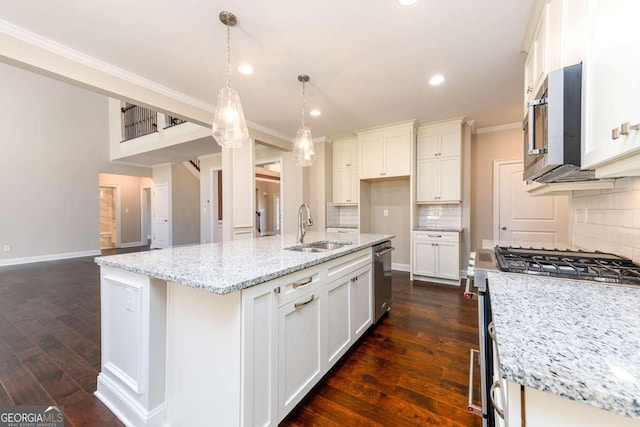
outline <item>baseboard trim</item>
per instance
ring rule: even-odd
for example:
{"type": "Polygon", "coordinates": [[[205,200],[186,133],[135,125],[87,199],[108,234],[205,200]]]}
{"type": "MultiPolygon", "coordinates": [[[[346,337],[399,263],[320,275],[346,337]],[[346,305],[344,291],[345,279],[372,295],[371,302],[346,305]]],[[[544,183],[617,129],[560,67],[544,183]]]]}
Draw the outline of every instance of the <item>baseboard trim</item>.
{"type": "Polygon", "coordinates": [[[406,272],[410,272],[411,270],[410,265],[408,264],[392,263],[391,267],[392,269],[393,270],[406,272]]]}
{"type": "Polygon", "coordinates": [[[74,258],[92,256],[96,256],[101,255],[101,250],[91,250],[89,251],[84,251],[67,253],[63,253],[44,255],[29,257],[18,258],[8,259],[0,259],[0,266],[6,266],[24,264],[40,262],[57,260],[74,258]]]}
{"type": "Polygon", "coordinates": [[[103,373],[99,373],[97,383],[97,389],[94,395],[103,403],[127,426],[161,427],[164,423],[165,411],[165,403],[162,404],[150,411],[146,411],[138,402],[134,401],[125,393],[120,388],[117,383],[103,373]]]}
{"type": "Polygon", "coordinates": [[[458,280],[446,279],[424,276],[414,275],[413,281],[419,281],[435,283],[449,285],[454,286],[458,286],[460,285],[458,280]]]}
{"type": "Polygon", "coordinates": [[[142,242],[132,242],[128,243],[123,243],[119,246],[122,248],[129,248],[133,247],[144,246],[142,242]]]}

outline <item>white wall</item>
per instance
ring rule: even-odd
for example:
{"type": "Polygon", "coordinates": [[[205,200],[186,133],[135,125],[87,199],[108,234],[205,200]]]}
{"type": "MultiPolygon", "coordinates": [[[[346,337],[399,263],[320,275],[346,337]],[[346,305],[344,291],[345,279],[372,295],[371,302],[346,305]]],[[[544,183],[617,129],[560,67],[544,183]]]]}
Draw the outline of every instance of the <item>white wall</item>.
{"type": "Polygon", "coordinates": [[[4,208],[0,211],[0,263],[18,262],[25,258],[41,256],[59,257],[63,254],[79,254],[98,251],[99,245],[99,172],[143,176],[150,176],[150,169],[113,164],[109,160],[108,104],[106,97],[7,65],[0,64],[0,127],[3,133],[0,143],[0,199],[4,208]],[[3,245],[12,245],[11,252],[2,252],[3,245]]]}
{"type": "Polygon", "coordinates": [[[597,250],[613,253],[630,258],[636,263],[640,263],[640,177],[619,179],[615,183],[615,188],[611,190],[603,190],[587,192],[575,192],[570,200],[571,214],[572,244],[587,250],[597,250]]]}

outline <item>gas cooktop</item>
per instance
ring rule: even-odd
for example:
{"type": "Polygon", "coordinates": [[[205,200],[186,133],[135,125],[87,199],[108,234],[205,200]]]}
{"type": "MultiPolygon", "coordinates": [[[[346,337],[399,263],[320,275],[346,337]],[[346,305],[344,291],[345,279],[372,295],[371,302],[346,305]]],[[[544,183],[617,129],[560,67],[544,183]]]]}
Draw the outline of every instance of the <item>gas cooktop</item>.
{"type": "Polygon", "coordinates": [[[522,248],[495,246],[495,253],[500,270],[510,272],[589,280],[613,283],[640,285],[640,267],[627,258],[610,253],[549,249],[522,248]]]}

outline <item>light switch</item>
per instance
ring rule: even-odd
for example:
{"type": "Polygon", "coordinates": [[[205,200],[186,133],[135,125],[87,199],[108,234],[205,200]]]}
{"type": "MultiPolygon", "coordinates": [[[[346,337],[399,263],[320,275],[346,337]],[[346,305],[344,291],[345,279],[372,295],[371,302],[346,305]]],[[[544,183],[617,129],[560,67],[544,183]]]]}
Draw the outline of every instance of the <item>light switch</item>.
{"type": "Polygon", "coordinates": [[[386,209],[384,210],[383,211],[383,216],[387,217],[389,215],[389,211],[386,209]]]}
{"type": "Polygon", "coordinates": [[[8,244],[3,246],[3,251],[6,252],[10,252],[12,249],[11,245],[8,244]]]}
{"type": "Polygon", "coordinates": [[[124,213],[129,213],[129,209],[127,208],[126,207],[124,211],[126,212],[124,213]]]}

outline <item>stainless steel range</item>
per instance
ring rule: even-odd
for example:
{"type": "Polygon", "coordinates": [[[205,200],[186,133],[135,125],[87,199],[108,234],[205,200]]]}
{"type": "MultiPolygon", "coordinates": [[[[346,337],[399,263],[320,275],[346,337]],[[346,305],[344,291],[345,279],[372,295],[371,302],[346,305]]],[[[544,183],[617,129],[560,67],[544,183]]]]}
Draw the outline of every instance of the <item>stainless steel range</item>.
{"type": "Polygon", "coordinates": [[[497,384],[491,384],[493,377],[493,340],[491,336],[492,320],[490,301],[490,287],[487,277],[489,271],[499,271],[594,281],[625,286],[640,286],[640,267],[628,259],[611,253],[550,249],[543,249],[497,246],[493,249],[483,249],[471,253],[466,278],[460,281],[466,281],[464,294],[467,299],[478,298],[479,351],[471,349],[468,404],[467,409],[483,418],[483,427],[492,427],[498,424],[497,420],[501,415],[501,409],[492,407],[493,395],[497,384]],[[473,373],[476,366],[480,367],[481,389],[481,406],[474,405],[473,388],[473,373]],[[475,362],[476,355],[479,359],[479,363],[475,362]]]}

